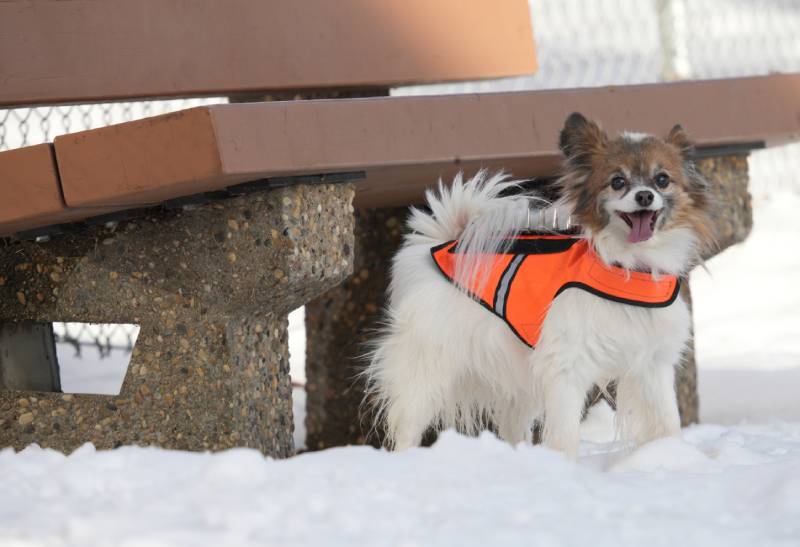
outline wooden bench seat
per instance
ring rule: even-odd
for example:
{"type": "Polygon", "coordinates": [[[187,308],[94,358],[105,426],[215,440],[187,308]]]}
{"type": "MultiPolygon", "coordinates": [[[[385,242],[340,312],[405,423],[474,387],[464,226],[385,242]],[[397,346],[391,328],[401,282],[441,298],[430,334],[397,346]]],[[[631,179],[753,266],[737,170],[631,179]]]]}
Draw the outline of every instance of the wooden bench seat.
{"type": "Polygon", "coordinates": [[[561,158],[555,140],[565,116],[576,109],[602,121],[609,131],[630,129],[660,133],[679,120],[697,141],[700,150],[751,149],[800,139],[800,119],[786,113],[796,111],[800,102],[800,74],[748,78],[586,89],[450,96],[271,102],[207,106],[57,137],[54,143],[57,177],[47,145],[0,153],[1,172],[22,174],[33,165],[46,183],[39,192],[27,174],[7,177],[10,200],[0,211],[0,234],[7,235],[15,231],[86,218],[112,210],[144,207],[180,197],[218,190],[253,180],[326,173],[364,172],[364,179],[357,182],[356,204],[363,208],[394,206],[418,202],[424,189],[441,177],[448,179],[458,170],[472,171],[481,166],[506,170],[521,178],[554,176],[561,158]],[[64,203],[59,203],[55,184],[59,184],[64,203]]]}

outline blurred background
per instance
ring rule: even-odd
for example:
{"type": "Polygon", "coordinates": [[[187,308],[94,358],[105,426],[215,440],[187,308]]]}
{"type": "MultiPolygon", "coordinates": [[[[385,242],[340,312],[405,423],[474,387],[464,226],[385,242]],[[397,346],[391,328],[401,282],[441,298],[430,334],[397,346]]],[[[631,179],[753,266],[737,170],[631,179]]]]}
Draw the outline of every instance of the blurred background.
{"type": "MultiPolygon", "coordinates": [[[[392,95],[406,95],[493,92],[648,83],[674,80],[717,78],[800,71],[800,3],[796,0],[531,0],[530,5],[540,68],[535,76],[455,84],[394,88],[392,95]]],[[[701,420],[719,423],[738,423],[742,421],[800,420],[800,398],[795,397],[800,385],[800,289],[795,281],[800,275],[796,238],[800,229],[796,212],[800,203],[800,144],[753,152],[749,161],[756,228],[746,242],[719,255],[691,277],[695,297],[696,355],[699,369],[701,420]]],[[[57,135],[145,117],[202,104],[227,102],[227,98],[130,102],[0,110],[0,151],[48,141],[57,135]]],[[[292,378],[301,385],[304,379],[305,342],[302,309],[291,315],[292,378]]],[[[302,389],[297,392],[296,411],[303,414],[302,389]]],[[[295,419],[302,444],[302,414],[295,419]]]]}

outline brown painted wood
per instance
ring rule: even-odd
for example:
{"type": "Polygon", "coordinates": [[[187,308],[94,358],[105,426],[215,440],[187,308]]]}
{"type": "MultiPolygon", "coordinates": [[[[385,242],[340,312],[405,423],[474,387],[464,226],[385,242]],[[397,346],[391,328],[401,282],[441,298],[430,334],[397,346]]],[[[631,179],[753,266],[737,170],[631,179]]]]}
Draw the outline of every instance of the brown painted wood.
{"type": "Polygon", "coordinates": [[[48,143],[7,151],[0,153],[0,232],[0,237],[40,227],[72,222],[107,213],[115,209],[107,207],[93,208],[70,208],[66,206],[62,197],[53,149],[53,145],[48,143]]]}
{"type": "Polygon", "coordinates": [[[358,183],[357,204],[361,208],[395,206],[419,202],[423,191],[441,177],[447,180],[458,170],[472,171],[481,166],[509,171],[519,178],[553,176],[561,160],[555,141],[566,114],[577,109],[602,122],[609,131],[631,130],[664,133],[676,122],[682,123],[703,148],[760,143],[770,146],[800,140],[800,75],[781,75],[729,80],[571,90],[457,96],[273,102],[203,107],[59,137],[50,145],[40,145],[0,153],[0,235],[86,218],[112,210],[142,207],[169,199],[220,189],[236,183],[268,177],[363,170],[367,178],[358,183]],[[53,146],[58,161],[58,177],[53,160],[53,146]]]}
{"type": "Polygon", "coordinates": [[[57,219],[55,223],[71,220],[61,196],[57,171],[53,155],[53,146],[49,143],[3,152],[0,156],[0,193],[4,197],[0,201],[0,235],[29,229],[48,222],[52,219],[57,219]]]}
{"type": "Polygon", "coordinates": [[[249,0],[4,0],[0,6],[0,106],[200,95],[226,95],[252,91],[391,86],[408,83],[482,79],[534,73],[536,61],[527,0],[488,2],[484,0],[306,0],[277,1],[249,0]]]}
{"type": "Polygon", "coordinates": [[[60,136],[55,139],[56,154],[62,179],[62,186],[66,203],[74,207],[108,205],[139,206],[143,204],[158,203],[167,199],[218,189],[228,185],[227,181],[235,178],[228,175],[223,167],[219,149],[220,145],[212,121],[212,108],[198,107],[168,114],[105,127],[100,132],[92,130],[60,136]],[[101,182],[97,173],[113,173],[112,180],[101,182]]]}
{"type": "Polygon", "coordinates": [[[676,123],[682,123],[702,147],[763,143],[770,146],[800,139],[800,74],[624,87],[452,96],[276,102],[210,106],[60,137],[55,142],[66,202],[73,207],[108,205],[129,207],[220,188],[243,181],[276,176],[363,170],[368,177],[358,184],[357,206],[364,207],[396,206],[420,201],[423,190],[441,177],[448,179],[460,169],[473,170],[480,166],[507,170],[517,177],[542,177],[555,175],[560,161],[556,138],[566,116],[576,109],[600,121],[611,132],[630,130],[664,134],[676,123]]]}
{"type": "Polygon", "coordinates": [[[49,143],[10,151],[0,154],[0,183],[3,198],[0,202],[0,231],[11,231],[24,230],[35,225],[39,219],[59,214],[66,208],[60,192],[57,170],[53,156],[53,146],[49,143]]]}

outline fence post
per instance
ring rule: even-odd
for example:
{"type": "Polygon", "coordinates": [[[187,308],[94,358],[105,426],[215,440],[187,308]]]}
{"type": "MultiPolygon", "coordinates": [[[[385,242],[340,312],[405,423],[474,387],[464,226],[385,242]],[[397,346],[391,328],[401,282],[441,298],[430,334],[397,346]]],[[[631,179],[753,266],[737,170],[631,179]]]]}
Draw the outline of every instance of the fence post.
{"type": "Polygon", "coordinates": [[[669,81],[689,79],[692,74],[688,48],[688,30],[687,9],[685,0],[657,0],[657,8],[660,44],[662,53],[661,76],[663,81],[669,81]]]}

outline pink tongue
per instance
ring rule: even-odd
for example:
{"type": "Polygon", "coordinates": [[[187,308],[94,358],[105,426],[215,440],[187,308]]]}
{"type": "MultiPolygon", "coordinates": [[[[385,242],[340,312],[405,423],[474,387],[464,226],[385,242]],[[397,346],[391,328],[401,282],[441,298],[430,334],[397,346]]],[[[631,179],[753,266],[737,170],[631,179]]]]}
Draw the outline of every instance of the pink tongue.
{"type": "Polygon", "coordinates": [[[644,211],[639,213],[631,213],[627,215],[632,224],[632,226],[628,238],[628,242],[634,243],[648,240],[653,234],[651,227],[651,223],[653,218],[654,212],[652,211],[644,211]]]}

